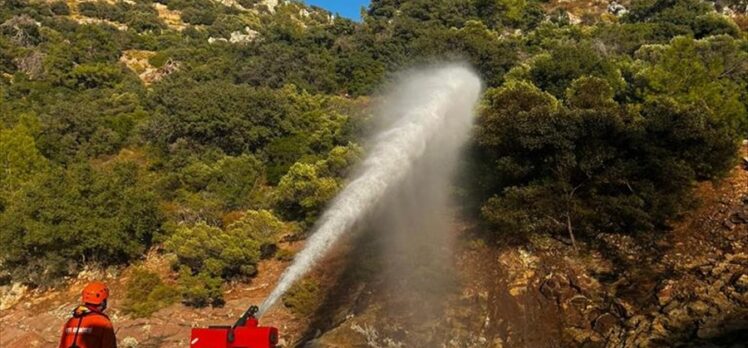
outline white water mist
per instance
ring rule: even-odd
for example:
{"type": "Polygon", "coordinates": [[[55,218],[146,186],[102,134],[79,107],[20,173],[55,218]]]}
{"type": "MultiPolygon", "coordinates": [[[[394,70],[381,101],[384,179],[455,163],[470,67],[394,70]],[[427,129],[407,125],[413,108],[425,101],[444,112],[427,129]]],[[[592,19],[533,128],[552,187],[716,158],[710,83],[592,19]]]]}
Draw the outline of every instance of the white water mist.
{"type": "Polygon", "coordinates": [[[296,281],[307,273],[329,250],[340,237],[374,210],[392,190],[405,182],[413,170],[414,165],[423,157],[429,145],[435,142],[446,142],[455,151],[467,138],[473,122],[474,108],[482,88],[480,80],[472,71],[461,65],[449,65],[406,73],[388,94],[378,112],[379,119],[389,123],[374,139],[367,156],[361,164],[354,179],[341,191],[324,213],[304,247],[296,256],[293,262],[281,277],[275,288],[260,307],[260,315],[266,312],[296,281]]]}

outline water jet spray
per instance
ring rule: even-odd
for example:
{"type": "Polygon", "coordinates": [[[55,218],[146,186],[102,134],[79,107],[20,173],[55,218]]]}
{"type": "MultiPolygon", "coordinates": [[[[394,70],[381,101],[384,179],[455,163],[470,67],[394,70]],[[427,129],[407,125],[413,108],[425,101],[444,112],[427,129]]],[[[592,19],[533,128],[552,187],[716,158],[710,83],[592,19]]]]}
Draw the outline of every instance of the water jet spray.
{"type": "Polygon", "coordinates": [[[257,319],[269,310],[289,289],[292,285],[311,270],[320,259],[324,257],[341,237],[369,215],[387,198],[413,176],[416,163],[425,156],[431,146],[438,143],[437,149],[456,154],[459,148],[468,138],[474,117],[474,107],[480,96],[482,85],[476,74],[463,65],[453,64],[412,71],[404,74],[393,86],[378,109],[378,117],[387,124],[373,139],[367,155],[355,172],[354,176],[327,208],[313,229],[311,236],[282,275],[276,286],[259,308],[253,308],[232,327],[193,330],[192,342],[199,342],[204,337],[214,342],[223,340],[228,343],[222,347],[273,347],[277,338],[277,329],[257,327],[257,319]],[[241,336],[248,339],[257,332],[262,342],[237,342],[241,336]]]}
{"type": "Polygon", "coordinates": [[[371,149],[358,170],[357,175],[338,195],[323,214],[313,233],[287,270],[282,275],[276,287],[260,307],[259,315],[264,314],[297,280],[303,276],[322,258],[338,239],[371,211],[390,190],[405,180],[413,165],[423,154],[429,143],[440,140],[440,136],[454,137],[466,140],[472,125],[474,108],[482,88],[480,80],[472,71],[461,65],[450,65],[408,73],[404,76],[393,90],[385,99],[386,105],[380,109],[381,117],[395,120],[390,126],[379,133],[374,139],[371,149]]]}

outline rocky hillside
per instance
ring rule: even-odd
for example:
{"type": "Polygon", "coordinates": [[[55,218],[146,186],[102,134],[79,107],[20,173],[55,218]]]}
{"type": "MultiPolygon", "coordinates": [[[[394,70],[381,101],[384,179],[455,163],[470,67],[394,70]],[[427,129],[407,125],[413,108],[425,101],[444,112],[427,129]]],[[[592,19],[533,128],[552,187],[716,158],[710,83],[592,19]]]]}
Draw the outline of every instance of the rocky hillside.
{"type": "MultiPolygon", "coordinates": [[[[280,307],[262,321],[281,328],[284,346],[307,345],[314,347],[386,347],[417,346],[424,342],[441,343],[448,347],[639,347],[652,346],[737,347],[748,338],[748,169],[742,164],[735,167],[729,176],[719,183],[702,185],[698,190],[702,202],[698,208],[672,224],[672,230],[654,240],[603,234],[596,240],[583,244],[577,253],[564,239],[540,237],[524,242],[512,240],[483,241],[473,225],[455,222],[455,233],[460,239],[454,258],[458,278],[456,287],[444,297],[443,312],[421,323],[419,330],[413,331],[410,321],[416,313],[391,308],[379,277],[352,277],[344,271],[359,267],[361,261],[348,256],[357,249],[350,241],[326,261],[312,278],[330,293],[312,300],[314,308],[303,318],[280,307]]],[[[77,291],[88,278],[106,278],[113,284],[114,298],[112,309],[121,344],[126,347],[182,347],[193,325],[228,324],[250,304],[261,302],[286,264],[277,260],[260,263],[259,276],[247,284],[231,286],[225,307],[210,309],[190,309],[177,304],[161,310],[148,319],[131,319],[118,308],[129,273],[83,273],[64,290],[42,292],[14,289],[17,296],[5,295],[0,323],[3,328],[1,346],[48,347],[56,342],[58,327],[49,323],[61,323],[77,302],[77,291]]],[[[153,255],[147,263],[149,268],[164,270],[168,265],[153,255]]]]}
{"type": "Polygon", "coordinates": [[[407,319],[414,313],[400,313],[383,308],[389,300],[377,295],[376,281],[345,287],[356,291],[342,296],[346,301],[325,303],[315,315],[327,319],[317,321],[321,326],[306,331],[319,336],[311,341],[321,347],[393,347],[443,343],[449,347],[645,347],[657,346],[720,347],[738,347],[748,339],[748,181],[748,162],[735,167],[728,178],[714,185],[706,184],[698,188],[702,202],[698,208],[672,224],[670,231],[655,239],[604,234],[580,247],[578,253],[564,240],[542,237],[523,242],[502,239],[493,244],[476,243],[468,225],[455,232],[464,237],[455,259],[460,280],[458,288],[448,299],[441,317],[422,324],[425,330],[420,332],[407,331],[407,319]]]}
{"type": "Polygon", "coordinates": [[[578,0],[373,0],[359,24],[297,1],[215,0],[0,0],[0,346],[54,346],[60,324],[75,304],[80,287],[90,279],[105,279],[114,289],[111,310],[122,346],[183,347],[191,326],[232,322],[249,304],[260,303],[303,243],[329,202],[346,183],[378,121],[371,118],[382,87],[394,82],[398,72],[446,61],[470,64],[485,84],[474,131],[453,186],[454,210],[448,213],[454,248],[437,254],[454,266],[454,273],[425,262],[412,264],[414,278],[397,271],[377,234],[363,226],[331,254],[311,276],[295,285],[263,322],[280,327],[285,345],[396,347],[567,347],[728,346],[744,341],[746,326],[746,171],[734,163],[747,152],[739,143],[748,136],[748,43],[744,0],[578,0]]]}

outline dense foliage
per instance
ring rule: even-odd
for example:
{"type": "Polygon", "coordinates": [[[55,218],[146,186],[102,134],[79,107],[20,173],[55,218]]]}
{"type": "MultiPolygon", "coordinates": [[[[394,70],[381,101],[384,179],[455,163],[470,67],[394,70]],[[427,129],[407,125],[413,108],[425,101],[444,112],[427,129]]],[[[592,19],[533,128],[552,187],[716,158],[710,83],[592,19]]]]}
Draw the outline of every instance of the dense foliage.
{"type": "MultiPolygon", "coordinates": [[[[201,279],[210,279],[209,284],[221,285],[221,279],[231,279],[237,277],[249,277],[255,275],[257,271],[256,266],[261,257],[272,253],[272,247],[288,228],[270,212],[264,210],[260,211],[248,211],[238,220],[228,225],[225,230],[199,222],[191,227],[182,226],[175,231],[165,243],[166,249],[173,252],[177,258],[175,265],[182,273],[191,275],[182,279],[184,282],[194,275],[201,279]]],[[[200,306],[210,303],[219,303],[221,299],[219,290],[205,295],[198,295],[189,289],[183,289],[185,302],[195,305],[200,306]]]]}
{"type": "MultiPolygon", "coordinates": [[[[576,233],[579,239],[603,231],[651,233],[689,206],[693,183],[720,178],[732,165],[738,140],[748,134],[748,51],[743,14],[730,19],[703,0],[634,0],[626,13],[586,16],[579,21],[547,0],[373,0],[360,24],[293,1],[270,9],[260,0],[239,0],[235,5],[209,0],[55,2],[0,0],[0,279],[47,286],[87,264],[120,265],[135,261],[153,246],[173,256],[177,290],[167,288],[152,274],[137,272],[132,288],[162,289],[135,294],[157,307],[170,302],[175,290],[187,304],[220,303],[223,282],[253,276],[260,258],[272,256],[274,242],[310,227],[365,150],[358,144],[366,127],[368,97],[396,70],[441,61],[468,61],[484,79],[487,89],[482,107],[464,185],[490,228],[500,232],[576,233]]],[[[147,315],[151,306],[128,305],[136,315],[147,315]]],[[[297,302],[303,303],[311,289],[300,291],[297,302]]]]}
{"type": "Polygon", "coordinates": [[[163,308],[178,301],[179,294],[176,288],[165,283],[158,274],[144,268],[140,267],[134,269],[130,275],[127,283],[123,307],[125,313],[129,314],[135,317],[146,317],[163,308]]]}

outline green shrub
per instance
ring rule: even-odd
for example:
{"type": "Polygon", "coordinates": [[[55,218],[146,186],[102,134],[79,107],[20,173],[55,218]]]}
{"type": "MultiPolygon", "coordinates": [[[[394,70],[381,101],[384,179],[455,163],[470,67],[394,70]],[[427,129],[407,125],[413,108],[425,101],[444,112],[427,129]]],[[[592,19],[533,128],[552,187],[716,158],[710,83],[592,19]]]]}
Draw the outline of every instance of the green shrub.
{"type": "Polygon", "coordinates": [[[287,262],[289,262],[293,260],[295,256],[294,252],[288,249],[284,249],[282,248],[277,251],[277,252],[275,256],[277,260],[287,262]]]}
{"type": "Polygon", "coordinates": [[[350,144],[346,146],[339,146],[332,149],[324,159],[311,163],[298,162],[292,166],[279,182],[275,194],[275,205],[284,216],[292,220],[300,220],[306,223],[312,223],[324,207],[337,193],[340,188],[342,179],[346,177],[351,169],[359,160],[363,151],[357,144],[350,144]]]}
{"type": "Polygon", "coordinates": [[[124,2],[120,5],[110,4],[101,0],[96,2],[82,2],[78,5],[79,11],[84,16],[103,19],[118,22],[125,22],[125,18],[130,6],[124,5],[123,7],[124,2]]]}
{"type": "Polygon", "coordinates": [[[82,89],[105,88],[114,86],[117,83],[123,79],[123,72],[121,68],[113,65],[97,63],[99,64],[83,64],[75,66],[69,74],[67,84],[72,87],[76,87],[82,89]]]}
{"type": "Polygon", "coordinates": [[[310,147],[308,136],[298,134],[290,136],[277,138],[269,143],[263,150],[273,166],[269,167],[267,171],[267,175],[269,183],[277,184],[280,180],[288,171],[291,166],[305,156],[309,155],[312,151],[310,147]]]}
{"type": "Polygon", "coordinates": [[[287,293],[283,296],[282,301],[285,307],[290,309],[295,314],[299,317],[308,317],[314,313],[320,304],[321,295],[319,286],[314,280],[304,280],[297,283],[289,289],[287,293]]]}
{"type": "Polygon", "coordinates": [[[39,152],[31,128],[19,123],[15,127],[8,129],[0,128],[0,200],[5,196],[10,197],[10,194],[19,189],[23,184],[28,182],[34,177],[46,171],[49,167],[49,161],[39,152]]]}
{"type": "Polygon", "coordinates": [[[694,26],[695,37],[700,38],[708,36],[726,34],[735,37],[739,37],[741,32],[740,28],[728,17],[714,13],[710,13],[705,15],[697,17],[694,26]]]}
{"type": "Polygon", "coordinates": [[[247,8],[253,8],[253,7],[261,2],[261,0],[238,0],[238,3],[244,7],[247,8]]]}
{"type": "Polygon", "coordinates": [[[240,219],[228,226],[225,230],[202,223],[198,223],[194,226],[178,228],[168,240],[165,245],[168,250],[176,254],[178,265],[186,266],[195,274],[204,272],[210,275],[227,279],[235,277],[246,277],[253,276],[256,272],[256,264],[260,259],[262,245],[267,244],[273,244],[284,230],[285,225],[268,211],[249,211],[240,219]]]}
{"type": "Polygon", "coordinates": [[[183,168],[180,174],[181,181],[186,189],[191,192],[200,192],[203,197],[214,198],[220,202],[225,210],[245,208],[250,199],[252,191],[261,183],[263,168],[261,162],[251,155],[242,155],[237,157],[225,156],[212,164],[196,161],[183,168]]]}
{"type": "Polygon", "coordinates": [[[148,317],[159,310],[166,307],[178,301],[179,297],[179,292],[176,287],[165,284],[163,282],[158,274],[142,268],[136,268],[133,272],[126,286],[126,292],[123,307],[124,312],[137,318],[142,317],[148,317]]]}
{"type": "Polygon", "coordinates": [[[135,12],[127,15],[129,16],[126,19],[126,23],[129,28],[138,32],[157,30],[162,29],[167,26],[162,22],[157,13],[151,12],[135,12]]]}
{"type": "Polygon", "coordinates": [[[198,306],[202,306],[220,301],[220,285],[224,279],[243,278],[254,276],[257,272],[256,266],[262,256],[263,249],[276,243],[287,227],[270,212],[262,210],[245,212],[243,217],[232,223],[223,230],[203,223],[199,223],[191,227],[182,226],[166,241],[165,246],[168,250],[176,254],[176,267],[180,269],[180,287],[185,303],[198,306]],[[199,286],[200,282],[205,282],[205,290],[199,286]]]}
{"type": "Polygon", "coordinates": [[[208,31],[211,36],[229,38],[232,32],[243,31],[247,24],[241,17],[232,15],[219,15],[213,22],[208,29],[208,31]]]}
{"type": "Polygon", "coordinates": [[[493,192],[494,196],[483,206],[483,217],[504,231],[579,233],[593,234],[601,230],[627,232],[651,231],[660,227],[690,204],[690,188],[695,181],[717,179],[730,168],[736,151],[735,132],[702,103],[678,103],[671,99],[650,97],[650,101],[637,106],[637,115],[621,107],[613,99],[613,91],[604,79],[584,77],[574,81],[567,91],[567,106],[561,103],[552,96],[530,84],[511,84],[499,89],[488,91],[480,120],[478,138],[484,157],[477,160],[487,165],[484,192],[493,192]]]}
{"type": "Polygon", "coordinates": [[[615,89],[621,88],[621,80],[618,72],[612,60],[596,51],[591,43],[583,42],[570,44],[566,43],[559,44],[552,48],[548,54],[538,56],[533,63],[529,72],[535,85],[558,98],[563,98],[566,90],[574,80],[582,76],[594,76],[602,78],[608,81],[609,85],[615,89]]]}
{"type": "Polygon", "coordinates": [[[226,156],[218,161],[214,166],[214,172],[211,176],[210,180],[206,187],[207,191],[213,193],[224,202],[224,206],[229,209],[237,209],[245,206],[249,199],[252,191],[258,184],[258,182],[261,178],[263,167],[261,162],[251,155],[242,155],[237,157],[226,156]]]}
{"type": "Polygon", "coordinates": [[[181,15],[182,20],[186,23],[197,25],[211,25],[216,19],[216,14],[207,10],[197,9],[193,7],[189,7],[182,10],[181,15]]]}
{"type": "Polygon", "coordinates": [[[202,145],[218,147],[227,154],[234,155],[255,152],[264,147],[269,141],[293,130],[298,122],[299,112],[286,93],[265,88],[253,88],[246,85],[238,85],[225,80],[216,80],[205,82],[174,80],[158,84],[153,94],[154,103],[165,113],[151,119],[147,138],[154,143],[166,147],[181,139],[202,145]]]}
{"type": "Polygon", "coordinates": [[[168,239],[165,245],[167,249],[175,253],[178,259],[178,264],[186,266],[194,273],[203,272],[211,276],[228,278],[239,275],[248,276],[254,275],[256,271],[255,265],[260,260],[260,247],[259,242],[251,238],[240,231],[234,230],[223,231],[219,228],[199,223],[192,227],[181,227],[168,239]]]}
{"type": "Polygon", "coordinates": [[[187,267],[180,268],[178,284],[179,286],[179,291],[182,298],[182,302],[187,305],[197,307],[204,307],[209,305],[218,306],[224,303],[222,290],[223,282],[222,278],[208,274],[207,272],[203,272],[195,274],[187,267]]]}
{"type": "Polygon", "coordinates": [[[50,7],[51,11],[56,15],[69,15],[70,13],[69,7],[65,1],[56,1],[52,3],[51,2],[50,7]]]}
{"type": "Polygon", "coordinates": [[[130,162],[118,163],[110,168],[96,169],[86,164],[75,164],[66,169],[56,168],[25,183],[0,213],[0,256],[3,268],[11,270],[15,280],[37,285],[73,273],[84,263],[96,263],[104,265],[121,264],[142,257],[153,241],[160,233],[163,220],[155,196],[144,182],[138,166],[130,162]]]}
{"type": "Polygon", "coordinates": [[[326,177],[321,177],[318,172],[319,168],[313,164],[301,163],[296,163],[290,169],[286,175],[281,179],[276,192],[276,206],[283,212],[285,217],[296,220],[296,219],[311,223],[321,211],[330,199],[332,199],[339,189],[339,184],[334,178],[326,177]]]}
{"type": "Polygon", "coordinates": [[[159,52],[154,55],[148,59],[149,64],[157,68],[160,68],[164,66],[169,59],[169,57],[166,53],[162,52],[159,52]]]}

